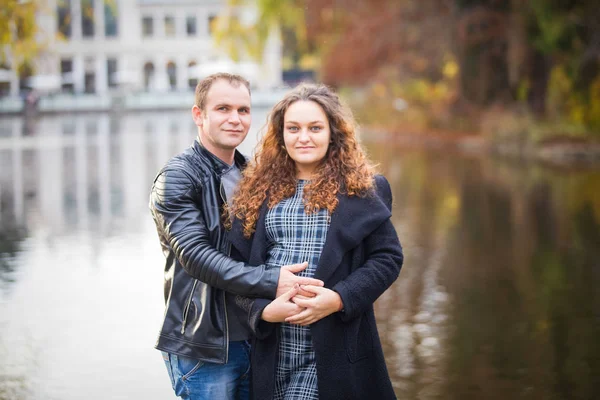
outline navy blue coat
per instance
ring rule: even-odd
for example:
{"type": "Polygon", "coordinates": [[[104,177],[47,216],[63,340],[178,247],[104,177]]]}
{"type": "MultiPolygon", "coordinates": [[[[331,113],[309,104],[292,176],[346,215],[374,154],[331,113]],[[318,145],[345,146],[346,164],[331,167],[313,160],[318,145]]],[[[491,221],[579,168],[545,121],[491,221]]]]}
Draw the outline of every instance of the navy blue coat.
{"type": "MultiPolygon", "coordinates": [[[[323,280],[326,287],[340,293],[345,310],[330,315],[311,325],[311,331],[316,358],[319,396],[321,400],[334,399],[395,399],[384,358],[374,316],[373,303],[397,278],[403,262],[403,253],[395,230],[390,220],[392,199],[389,183],[383,176],[376,176],[377,193],[364,197],[338,195],[339,203],[333,214],[321,257],[314,277],[323,280]]],[[[252,348],[252,386],[253,398],[263,400],[272,399],[274,386],[279,336],[279,325],[259,320],[261,313],[270,300],[257,299],[240,303],[249,313],[249,322],[256,334],[252,348]]],[[[240,222],[235,220],[230,236],[233,245],[241,257],[251,265],[260,265],[265,263],[267,255],[267,243],[265,227],[265,218],[267,207],[263,203],[255,234],[249,239],[244,239],[240,222]]]]}

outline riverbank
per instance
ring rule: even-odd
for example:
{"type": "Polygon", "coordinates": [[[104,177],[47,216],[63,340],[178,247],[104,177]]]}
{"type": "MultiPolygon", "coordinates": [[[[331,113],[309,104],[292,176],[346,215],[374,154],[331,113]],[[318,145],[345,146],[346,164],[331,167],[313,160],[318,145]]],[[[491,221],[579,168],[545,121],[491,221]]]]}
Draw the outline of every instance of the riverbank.
{"type": "Polygon", "coordinates": [[[376,84],[363,88],[346,88],[340,92],[351,107],[364,131],[363,137],[386,141],[408,147],[456,149],[461,152],[492,155],[511,160],[539,162],[561,167],[581,167],[600,168],[600,127],[582,111],[569,113],[567,109],[551,102],[544,116],[536,115],[524,101],[511,104],[499,104],[482,107],[456,100],[454,86],[448,83],[436,85],[426,81],[406,82],[390,81],[390,84],[376,84]]]}
{"type": "Polygon", "coordinates": [[[571,168],[600,168],[600,141],[579,137],[553,137],[534,143],[521,140],[499,140],[495,137],[478,133],[465,133],[437,130],[413,130],[372,128],[363,126],[363,139],[367,141],[382,142],[394,144],[407,149],[444,149],[457,152],[485,156],[491,155],[514,160],[538,162],[556,167],[571,168]]]}

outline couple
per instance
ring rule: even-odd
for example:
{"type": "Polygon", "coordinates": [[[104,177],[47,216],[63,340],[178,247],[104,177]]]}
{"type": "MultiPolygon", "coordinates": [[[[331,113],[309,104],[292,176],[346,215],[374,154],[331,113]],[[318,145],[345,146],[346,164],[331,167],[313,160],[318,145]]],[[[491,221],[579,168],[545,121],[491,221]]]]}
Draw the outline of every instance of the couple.
{"type": "Polygon", "coordinates": [[[249,163],[235,148],[243,141],[250,127],[251,94],[249,82],[241,76],[221,73],[207,77],[197,85],[192,114],[199,136],[191,147],[168,162],[155,178],[149,203],[166,260],[164,293],[166,304],[164,320],[156,346],[162,352],[175,394],[185,399],[395,399],[376,327],[372,303],[395,281],[403,261],[402,249],[391,221],[391,190],[385,178],[375,175],[357,141],[353,118],[336,94],[324,85],[301,84],[286,95],[271,111],[266,132],[258,147],[254,161],[249,163]]]}

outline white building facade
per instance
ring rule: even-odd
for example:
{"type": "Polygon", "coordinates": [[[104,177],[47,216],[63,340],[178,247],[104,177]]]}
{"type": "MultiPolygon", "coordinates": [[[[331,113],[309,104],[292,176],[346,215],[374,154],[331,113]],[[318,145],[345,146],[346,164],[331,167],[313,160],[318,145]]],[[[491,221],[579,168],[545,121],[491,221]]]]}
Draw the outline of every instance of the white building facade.
{"type": "MultiPolygon", "coordinates": [[[[48,14],[38,16],[38,22],[47,42],[47,49],[39,58],[35,66],[34,75],[45,77],[60,77],[58,91],[77,94],[94,94],[102,96],[124,88],[129,91],[168,92],[189,92],[193,90],[198,80],[210,65],[233,65],[225,51],[217,47],[212,36],[212,21],[226,10],[226,0],[47,0],[48,14]]],[[[274,34],[268,42],[262,62],[245,62],[246,69],[238,67],[235,71],[249,78],[254,86],[260,88],[274,87],[281,84],[281,42],[274,34]]],[[[20,82],[14,71],[10,80],[10,94],[15,97],[19,92],[20,82]]],[[[247,9],[240,11],[252,14],[255,10],[247,9]]]]}

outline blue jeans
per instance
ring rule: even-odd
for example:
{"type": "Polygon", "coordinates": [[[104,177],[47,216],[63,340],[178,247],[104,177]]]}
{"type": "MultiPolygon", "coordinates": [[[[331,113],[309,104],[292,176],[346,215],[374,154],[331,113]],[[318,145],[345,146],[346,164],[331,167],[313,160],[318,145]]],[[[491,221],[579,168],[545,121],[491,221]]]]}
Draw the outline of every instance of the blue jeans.
{"type": "Polygon", "coordinates": [[[229,342],[228,364],[211,363],[163,352],[163,357],[176,395],[187,400],[249,400],[250,368],[250,350],[248,342],[244,341],[229,342]]]}

